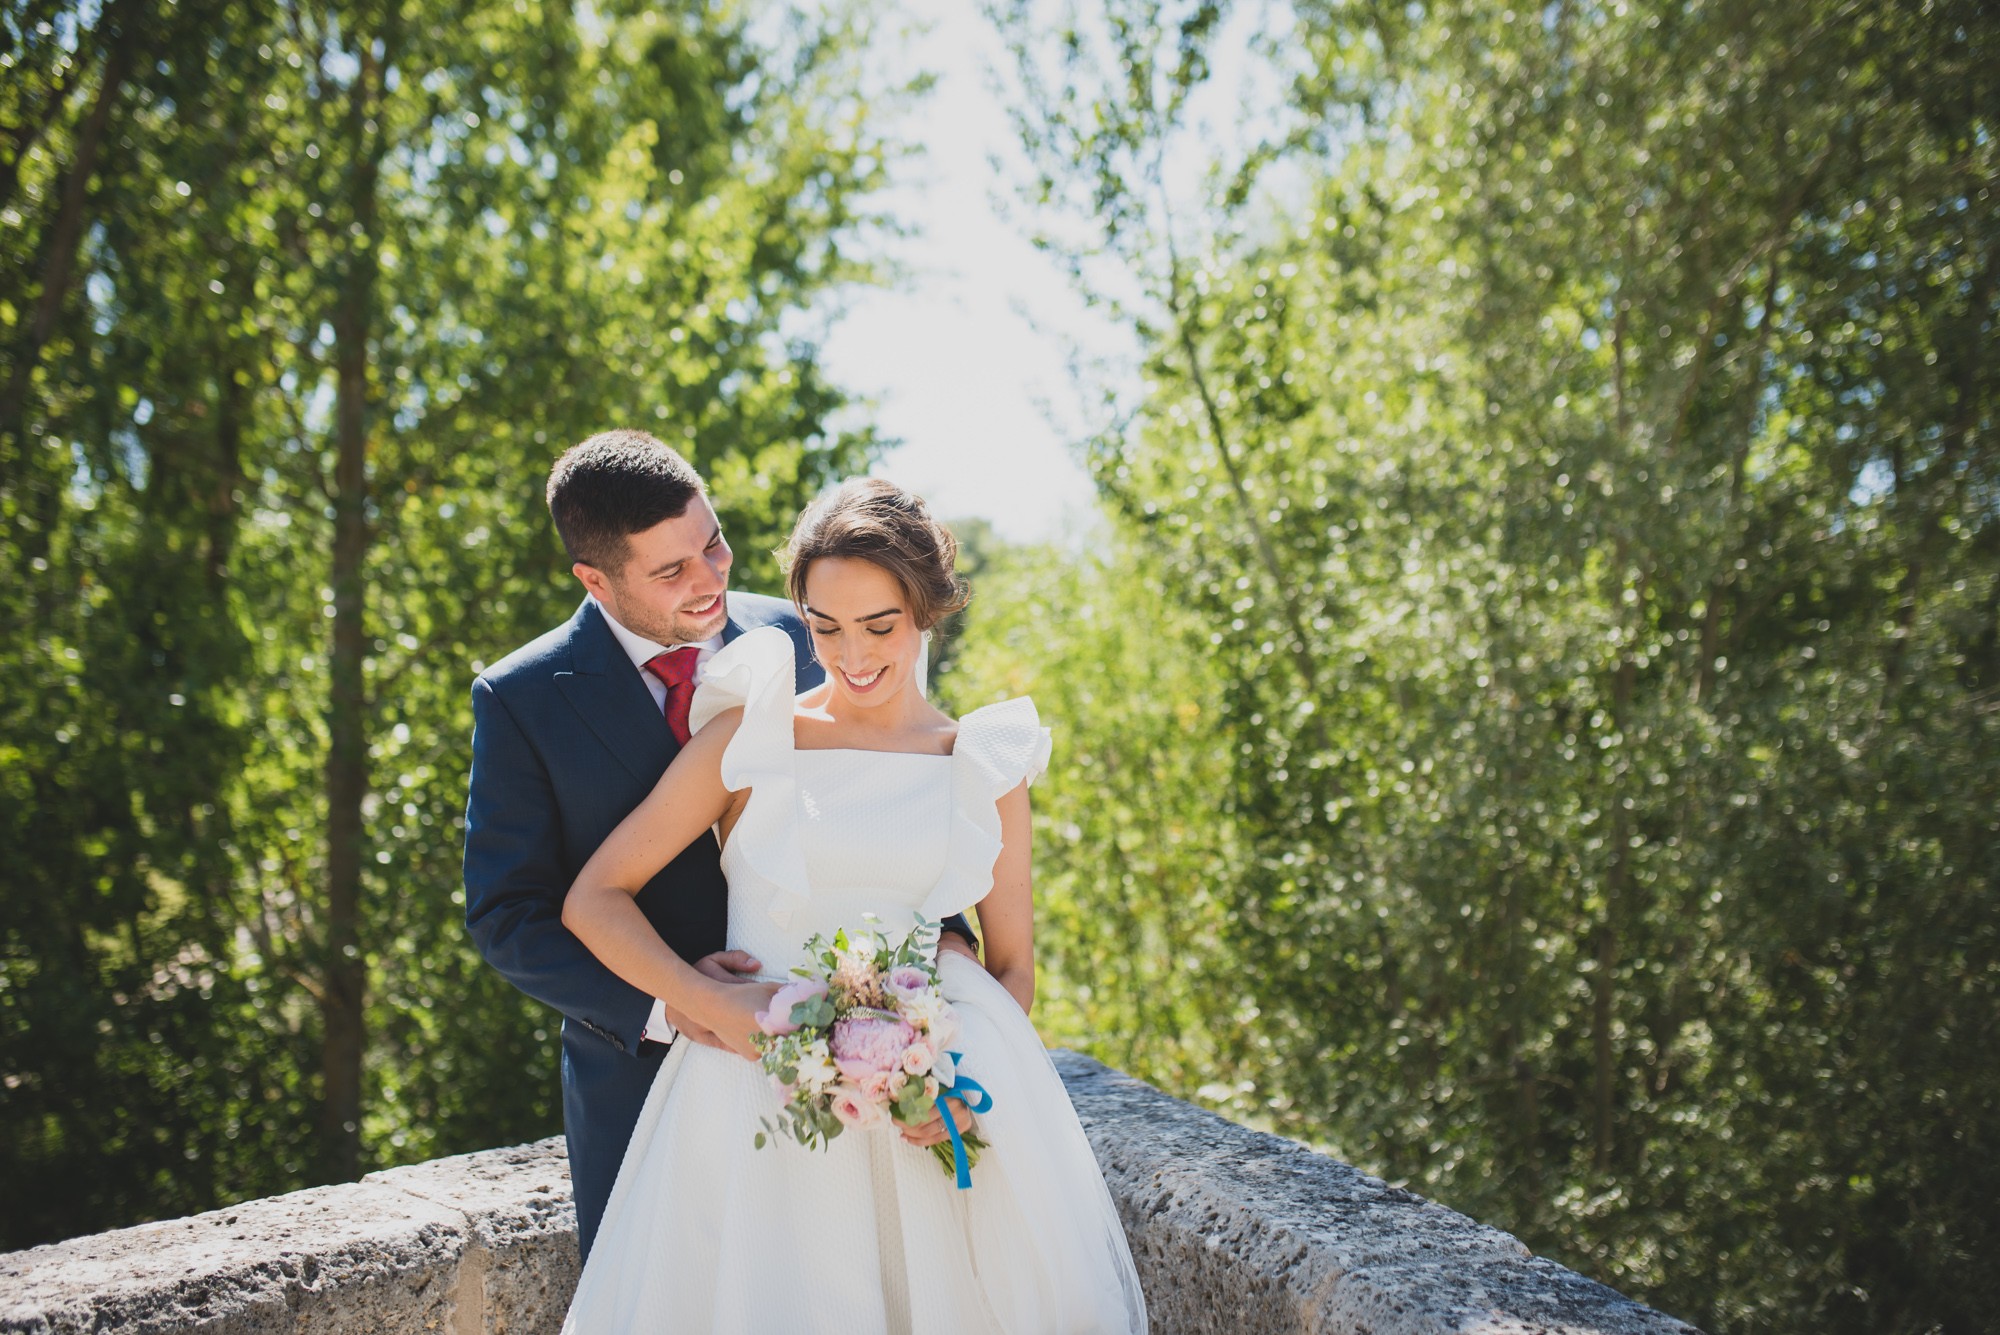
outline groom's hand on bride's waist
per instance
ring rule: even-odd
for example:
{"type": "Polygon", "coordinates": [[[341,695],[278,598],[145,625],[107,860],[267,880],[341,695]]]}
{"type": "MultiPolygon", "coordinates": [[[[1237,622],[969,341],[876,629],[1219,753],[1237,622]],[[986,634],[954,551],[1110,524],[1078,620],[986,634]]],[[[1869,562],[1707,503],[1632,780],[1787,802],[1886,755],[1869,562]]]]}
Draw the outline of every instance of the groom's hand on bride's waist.
{"type": "Polygon", "coordinates": [[[947,952],[963,955],[977,964],[981,962],[977,949],[970,941],[952,930],[940,933],[937,949],[937,957],[941,958],[947,952]]]}
{"type": "Polygon", "coordinates": [[[728,950],[707,955],[695,963],[694,967],[703,974],[718,981],[733,983],[743,981],[744,976],[756,975],[762,968],[761,961],[746,952],[738,950],[728,950]]]}
{"type": "MultiPolygon", "coordinates": [[[[710,954],[695,962],[694,968],[708,978],[733,985],[743,985],[745,977],[759,972],[763,966],[759,960],[743,951],[730,950],[710,954]]],[[[667,1020],[681,1036],[703,1045],[726,1051],[741,1051],[717,1035],[712,1029],[684,1011],[662,1000],[660,1004],[667,1020]]],[[[760,999],[758,1009],[764,1005],[760,999]]]]}

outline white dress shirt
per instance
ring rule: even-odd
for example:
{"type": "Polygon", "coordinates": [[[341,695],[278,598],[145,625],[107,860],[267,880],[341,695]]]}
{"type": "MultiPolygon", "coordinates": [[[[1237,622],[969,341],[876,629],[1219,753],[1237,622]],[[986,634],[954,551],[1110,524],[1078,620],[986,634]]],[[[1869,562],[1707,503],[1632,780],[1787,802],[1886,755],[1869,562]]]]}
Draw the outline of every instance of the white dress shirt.
{"type": "MultiPolygon", "coordinates": [[[[650,641],[625,627],[599,602],[598,607],[619,644],[637,669],[655,704],[664,714],[667,686],[662,680],[646,668],[646,664],[663,652],[693,652],[700,656],[697,665],[722,647],[722,639],[719,634],[703,641],[667,646],[650,641]]],[[[642,1038],[668,1044],[678,1036],[678,1032],[666,1017],[663,1002],[656,998],[642,1038]]]]}

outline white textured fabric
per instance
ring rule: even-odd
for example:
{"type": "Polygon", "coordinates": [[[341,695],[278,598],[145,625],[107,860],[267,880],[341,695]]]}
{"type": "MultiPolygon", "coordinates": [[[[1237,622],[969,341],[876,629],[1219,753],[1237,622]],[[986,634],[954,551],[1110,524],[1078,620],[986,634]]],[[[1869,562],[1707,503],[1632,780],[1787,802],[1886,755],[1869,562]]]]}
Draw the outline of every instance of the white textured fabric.
{"type": "MultiPolygon", "coordinates": [[[[564,1335],[634,1335],[638,1332],[950,1332],[954,1335],[1144,1332],[1143,1302],[1117,1213],[1063,1087],[1033,1028],[1011,997],[976,963],[947,951],[940,964],[942,987],[962,1019],[963,1068],[994,1096],[978,1127],[989,1146],[961,1193],[928,1151],[910,1148],[891,1132],[847,1131],[822,1152],[786,1142],[753,1148],[759,1120],[777,1111],[780,1097],[750,1061],[683,1041],[668,1054],[641,1114],[567,1321],[564,1335]]],[[[754,953],[775,976],[804,961],[804,940],[875,915],[890,929],[972,906],[987,893],[1001,844],[996,799],[1046,766],[1050,736],[1025,698],[977,710],[963,719],[952,756],[794,748],[792,646],[780,629],[749,631],[707,663],[690,712],[696,730],[729,707],[746,711],[722,762],[724,783],[752,794],[721,855],[729,883],[729,946],[754,953]]]]}

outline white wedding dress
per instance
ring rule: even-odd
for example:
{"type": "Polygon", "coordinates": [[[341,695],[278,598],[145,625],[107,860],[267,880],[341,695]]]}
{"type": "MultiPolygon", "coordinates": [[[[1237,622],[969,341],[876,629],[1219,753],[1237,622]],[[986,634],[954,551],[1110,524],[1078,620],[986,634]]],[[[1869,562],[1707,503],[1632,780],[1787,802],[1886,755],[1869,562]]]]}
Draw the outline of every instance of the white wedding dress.
{"type": "MultiPolygon", "coordinates": [[[[961,1018],[962,1069],[993,1096],[977,1127],[988,1145],[961,1192],[929,1151],[906,1146],[893,1131],[849,1130],[818,1151],[782,1139],[754,1149],[760,1120],[778,1111],[781,1096],[753,1062],[683,1040],[669,1051],[642,1111],[566,1322],[565,1335],[684,1332],[805,1333],[948,1332],[954,1335],[1144,1332],[1144,1305],[1117,1213],[1073,1109],[1035,1030],[1009,994],[971,960],[947,952],[940,963],[942,988],[961,1018]]],[[[862,924],[871,912],[890,930],[964,911],[986,896],[1001,843],[996,799],[1043,770],[1050,742],[1027,698],[977,709],[962,720],[952,756],[795,748],[792,641],[779,628],[745,633],[706,664],[690,713],[695,729],[728,707],[745,713],[721,763],[725,785],[752,793],[721,855],[729,886],[729,946],[755,955],[773,977],[804,961],[806,938],[862,924]]]]}

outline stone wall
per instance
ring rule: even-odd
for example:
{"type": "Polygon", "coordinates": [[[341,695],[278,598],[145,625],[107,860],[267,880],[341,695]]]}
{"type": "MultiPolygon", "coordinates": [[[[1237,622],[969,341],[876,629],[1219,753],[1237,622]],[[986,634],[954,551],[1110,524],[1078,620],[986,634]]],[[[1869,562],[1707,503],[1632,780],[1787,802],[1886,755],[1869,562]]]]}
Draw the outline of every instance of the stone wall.
{"type": "MultiPolygon", "coordinates": [[[[1056,1053],[1057,1062],[1123,1214],[1157,1333],[1230,1332],[1314,1335],[1586,1335],[1693,1335],[1693,1329],[1539,1257],[1511,1237],[1287,1141],[1242,1128],[1073,1053],[1056,1053]]],[[[554,1139],[375,1173],[358,1183],[313,1189],[185,1219],[150,1224],[0,1256],[0,1331],[126,1335],[157,1332],[443,1332],[447,1335],[555,1335],[579,1270],[562,1144],[554,1139]]]]}

